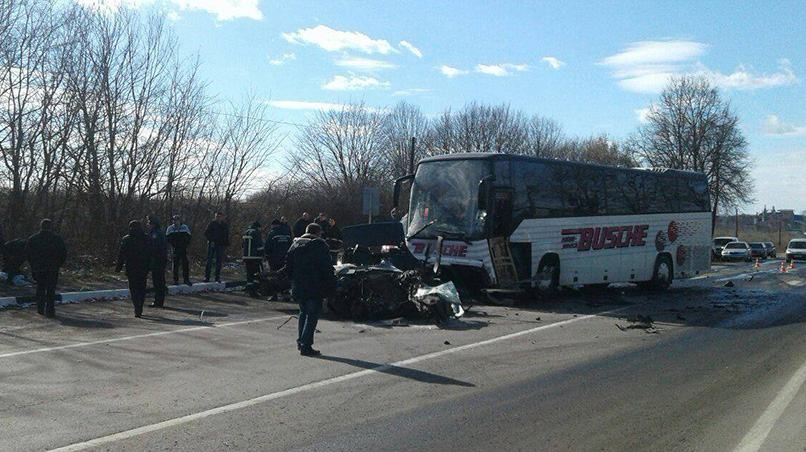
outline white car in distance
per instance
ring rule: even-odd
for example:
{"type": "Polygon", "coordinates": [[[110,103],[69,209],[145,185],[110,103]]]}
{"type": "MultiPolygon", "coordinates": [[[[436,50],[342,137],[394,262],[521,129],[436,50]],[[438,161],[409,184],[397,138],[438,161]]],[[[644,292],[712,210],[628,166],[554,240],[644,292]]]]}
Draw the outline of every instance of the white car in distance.
{"type": "Polygon", "coordinates": [[[751,261],[751,250],[749,245],[747,242],[735,241],[726,244],[722,250],[721,255],[722,260],[729,261],[738,261],[742,260],[747,262],[751,261]]]}

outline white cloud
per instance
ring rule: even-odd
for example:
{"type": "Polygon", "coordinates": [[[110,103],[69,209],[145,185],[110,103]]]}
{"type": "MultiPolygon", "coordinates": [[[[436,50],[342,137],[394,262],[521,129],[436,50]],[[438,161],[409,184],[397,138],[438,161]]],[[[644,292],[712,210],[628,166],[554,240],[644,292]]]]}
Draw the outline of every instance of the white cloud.
{"type": "Polygon", "coordinates": [[[336,75],[333,79],[323,85],[322,88],[327,90],[344,91],[348,91],[370,89],[384,89],[390,86],[389,82],[379,80],[373,77],[365,76],[348,76],[336,75]]]}
{"type": "Polygon", "coordinates": [[[317,102],[293,100],[273,100],[268,102],[270,106],[281,109],[298,110],[332,111],[337,110],[342,110],[348,106],[344,104],[321,102],[317,102]]]}
{"type": "MultiPolygon", "coordinates": [[[[200,10],[214,15],[218,21],[225,21],[242,18],[257,20],[263,20],[263,15],[259,8],[259,0],[74,0],[81,5],[105,13],[112,13],[123,7],[135,9],[146,6],[159,5],[168,8],[179,8],[179,10],[200,10]]],[[[180,17],[175,10],[167,10],[166,14],[170,20],[176,20],[180,17]]]]}
{"type": "Polygon", "coordinates": [[[566,64],[566,63],[553,56],[546,56],[541,59],[541,61],[546,63],[553,69],[557,70],[559,69],[566,64]]]}
{"type": "Polygon", "coordinates": [[[795,125],[782,122],[777,115],[769,115],[764,122],[764,132],[769,135],[790,136],[806,136],[806,125],[795,125]]]}
{"type": "Polygon", "coordinates": [[[748,70],[743,66],[739,66],[735,71],[729,74],[723,74],[718,71],[713,71],[706,68],[694,73],[704,76],[710,80],[717,86],[727,89],[748,90],[784,86],[799,83],[799,79],[795,74],[787,60],[781,60],[779,63],[779,68],[778,72],[767,74],[755,74],[748,70]]]}
{"type": "Polygon", "coordinates": [[[296,55],[293,53],[285,53],[279,57],[275,58],[269,60],[269,63],[273,65],[278,66],[285,64],[286,62],[296,60],[296,55]]]}
{"type": "Polygon", "coordinates": [[[404,40],[399,43],[401,47],[403,47],[413,54],[415,56],[418,58],[422,58],[423,55],[421,51],[416,47],[407,41],[404,40]]]}
{"type": "Polygon", "coordinates": [[[411,96],[428,92],[430,92],[430,89],[422,88],[409,88],[411,89],[399,90],[392,93],[392,96],[411,96]]]}
{"type": "Polygon", "coordinates": [[[700,42],[685,40],[667,40],[665,41],[642,41],[633,43],[621,52],[604,58],[599,64],[610,67],[612,71],[612,75],[624,90],[642,93],[658,93],[667,85],[671,77],[685,75],[699,75],[705,77],[716,86],[726,89],[748,90],[788,85],[799,82],[788,60],[779,60],[779,70],[771,74],[756,74],[742,66],[729,74],[710,69],[697,60],[704,55],[709,46],[700,42]]]}
{"type": "Polygon", "coordinates": [[[528,65],[524,64],[517,64],[503,63],[505,64],[489,65],[479,64],[475,67],[475,71],[479,73],[500,77],[513,75],[514,72],[522,72],[528,70],[528,65]]]}
{"type": "Polygon", "coordinates": [[[381,60],[357,57],[343,57],[335,62],[335,64],[342,67],[346,67],[357,70],[369,71],[373,71],[387,69],[392,69],[397,67],[395,64],[381,60]]]}
{"type": "Polygon", "coordinates": [[[259,8],[259,0],[169,0],[183,10],[200,10],[205,11],[215,16],[217,20],[224,21],[241,18],[247,18],[255,20],[263,20],[263,15],[259,8]]]}
{"type": "Polygon", "coordinates": [[[380,39],[373,39],[365,34],[359,32],[341,31],[333,29],[324,25],[317,25],[316,27],[303,29],[290,33],[282,33],[281,36],[289,43],[302,45],[313,44],[329,52],[351,50],[360,51],[369,54],[379,53],[380,54],[398,53],[386,40],[380,39]]]}
{"type": "Polygon", "coordinates": [[[646,107],[634,110],[635,113],[637,118],[640,123],[645,124],[649,122],[649,115],[651,111],[651,107],[646,107]]]}
{"type": "Polygon", "coordinates": [[[468,74],[469,71],[460,69],[445,65],[439,67],[440,72],[445,76],[449,78],[453,78],[462,75],[468,74]]]}

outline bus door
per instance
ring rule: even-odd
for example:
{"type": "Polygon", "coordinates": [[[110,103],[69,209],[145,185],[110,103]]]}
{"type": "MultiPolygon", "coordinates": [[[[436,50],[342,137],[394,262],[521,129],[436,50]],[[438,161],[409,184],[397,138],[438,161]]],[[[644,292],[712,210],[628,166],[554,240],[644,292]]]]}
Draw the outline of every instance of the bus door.
{"type": "Polygon", "coordinates": [[[509,241],[513,226],[513,204],[514,190],[510,188],[496,188],[494,191],[492,217],[489,226],[489,244],[491,257],[499,287],[504,288],[514,288],[518,281],[518,274],[512,254],[509,241]]]}

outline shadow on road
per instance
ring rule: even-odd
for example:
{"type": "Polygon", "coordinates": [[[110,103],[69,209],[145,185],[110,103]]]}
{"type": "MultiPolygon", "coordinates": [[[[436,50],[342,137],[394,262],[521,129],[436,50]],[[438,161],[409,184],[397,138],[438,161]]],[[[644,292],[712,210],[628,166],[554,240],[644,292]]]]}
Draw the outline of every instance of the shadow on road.
{"type": "Polygon", "coordinates": [[[193,326],[212,326],[213,324],[209,322],[202,321],[190,319],[173,319],[143,314],[142,318],[148,320],[155,321],[153,322],[168,324],[172,325],[193,326]]]}
{"type": "Polygon", "coordinates": [[[64,326],[82,328],[94,328],[111,329],[116,327],[108,322],[90,318],[85,318],[67,317],[58,313],[54,319],[64,326]]]}
{"type": "Polygon", "coordinates": [[[318,359],[346,364],[356,367],[364,369],[374,370],[378,372],[396,376],[424,383],[468,387],[475,387],[474,384],[435,374],[423,371],[386,364],[380,364],[372,362],[355,359],[325,355],[321,355],[318,359]]]}
{"type": "Polygon", "coordinates": [[[228,317],[228,314],[220,312],[208,310],[194,309],[175,307],[168,306],[164,306],[163,309],[169,311],[179,312],[193,315],[198,316],[203,312],[205,317],[228,317]]]}

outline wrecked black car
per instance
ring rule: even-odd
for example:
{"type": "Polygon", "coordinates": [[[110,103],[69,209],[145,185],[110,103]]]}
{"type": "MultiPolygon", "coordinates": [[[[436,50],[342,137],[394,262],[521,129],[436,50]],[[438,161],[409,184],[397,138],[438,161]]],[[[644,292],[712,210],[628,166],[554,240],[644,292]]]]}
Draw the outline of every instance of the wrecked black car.
{"type": "Polygon", "coordinates": [[[442,283],[410,253],[405,244],[405,237],[402,224],[398,222],[388,222],[347,227],[343,229],[344,250],[335,269],[338,281],[336,295],[328,300],[328,308],[340,317],[358,320],[400,317],[413,318],[430,318],[439,323],[462,316],[463,311],[458,293],[452,283],[442,283]]]}
{"type": "MultiPolygon", "coordinates": [[[[404,317],[411,319],[431,319],[438,323],[446,322],[450,319],[460,317],[464,312],[458,292],[452,282],[442,282],[434,273],[431,267],[426,267],[410,253],[405,244],[405,238],[402,224],[398,222],[387,222],[346,227],[342,230],[343,238],[343,247],[338,256],[334,270],[337,277],[337,286],[335,295],[327,300],[328,309],[341,318],[357,320],[374,320],[404,317]]],[[[258,282],[246,290],[254,296],[276,296],[288,291],[289,284],[282,274],[264,273],[258,282]]]]}

